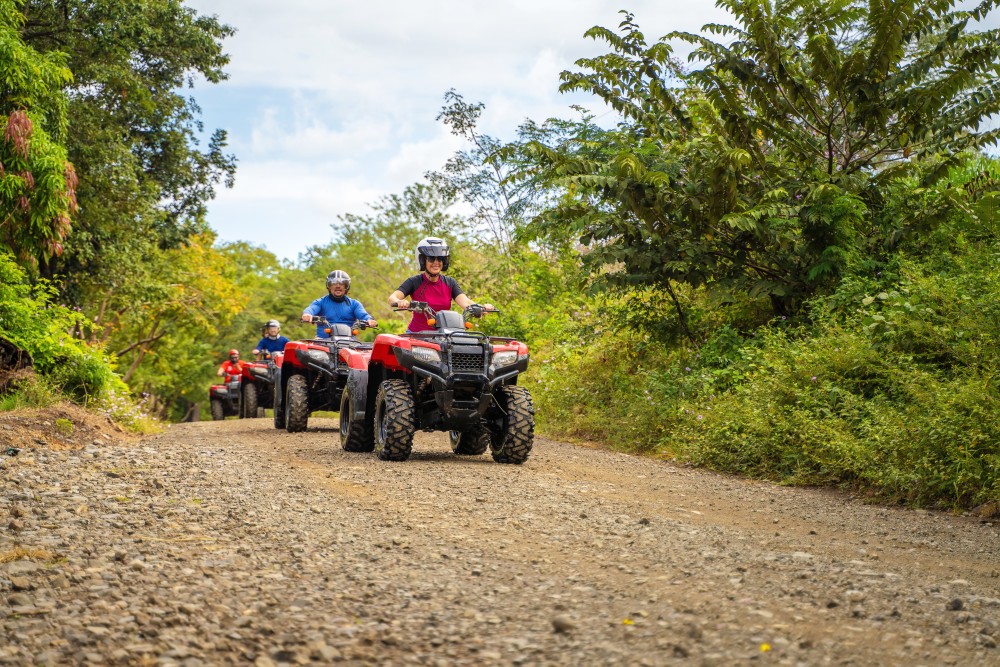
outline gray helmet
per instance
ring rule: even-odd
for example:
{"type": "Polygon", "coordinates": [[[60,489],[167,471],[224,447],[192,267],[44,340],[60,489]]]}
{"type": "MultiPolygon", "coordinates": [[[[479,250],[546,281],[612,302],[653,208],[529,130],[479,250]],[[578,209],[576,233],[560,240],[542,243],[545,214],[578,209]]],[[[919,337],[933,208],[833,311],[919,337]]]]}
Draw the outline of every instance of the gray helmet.
{"type": "Polygon", "coordinates": [[[440,257],[443,261],[442,271],[447,271],[449,267],[450,253],[449,246],[442,239],[435,237],[427,237],[418,243],[416,250],[418,263],[421,271],[426,271],[426,261],[428,257],[440,257]]]}
{"type": "Polygon", "coordinates": [[[273,319],[267,322],[265,326],[269,328],[270,327],[276,327],[280,330],[280,324],[277,320],[273,319]]]}
{"type": "Polygon", "coordinates": [[[328,290],[333,284],[343,284],[346,288],[345,293],[350,291],[351,278],[345,271],[339,270],[334,270],[327,275],[326,284],[328,290]]]}

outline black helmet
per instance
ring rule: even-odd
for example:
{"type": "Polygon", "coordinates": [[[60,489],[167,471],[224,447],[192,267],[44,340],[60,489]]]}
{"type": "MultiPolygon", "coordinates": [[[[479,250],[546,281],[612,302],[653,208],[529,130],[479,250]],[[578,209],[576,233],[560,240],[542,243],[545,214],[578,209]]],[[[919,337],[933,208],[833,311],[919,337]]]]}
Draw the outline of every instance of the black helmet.
{"type": "Polygon", "coordinates": [[[440,257],[443,261],[442,271],[447,271],[449,267],[449,262],[450,250],[447,244],[442,239],[434,237],[427,237],[418,243],[416,250],[418,263],[421,271],[426,271],[426,261],[427,257],[440,257]]]}
{"type": "Polygon", "coordinates": [[[327,291],[333,284],[343,284],[346,288],[345,293],[350,291],[351,278],[345,271],[339,270],[334,270],[327,275],[326,282],[327,291]]]}

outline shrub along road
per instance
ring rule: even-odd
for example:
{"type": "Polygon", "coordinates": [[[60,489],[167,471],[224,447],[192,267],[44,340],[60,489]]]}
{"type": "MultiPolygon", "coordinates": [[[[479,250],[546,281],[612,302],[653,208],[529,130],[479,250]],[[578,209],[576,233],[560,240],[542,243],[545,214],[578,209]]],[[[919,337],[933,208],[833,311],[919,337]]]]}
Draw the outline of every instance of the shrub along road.
{"type": "Polygon", "coordinates": [[[0,664],[293,664],[337,662],[395,664],[780,664],[958,665],[1000,663],[1000,532],[984,518],[870,506],[833,492],[775,487],[640,458],[540,439],[525,466],[496,465],[489,457],[452,456],[444,434],[418,434],[411,460],[392,464],[340,450],[335,421],[316,419],[302,435],[275,431],[269,419],[180,424],[155,437],[133,443],[35,441],[0,467],[0,664]]]}

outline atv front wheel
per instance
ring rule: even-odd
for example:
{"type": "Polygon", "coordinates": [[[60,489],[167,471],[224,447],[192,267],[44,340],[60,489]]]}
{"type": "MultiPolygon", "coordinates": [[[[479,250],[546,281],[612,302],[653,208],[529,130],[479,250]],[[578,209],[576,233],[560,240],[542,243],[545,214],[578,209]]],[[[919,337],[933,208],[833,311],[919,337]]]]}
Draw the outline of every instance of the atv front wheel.
{"type": "Polygon", "coordinates": [[[376,409],[374,418],[375,432],[375,452],[380,460],[405,461],[411,453],[413,436],[416,429],[415,414],[415,402],[409,386],[404,380],[386,380],[380,385],[376,401],[376,409]]]}
{"type": "Polygon", "coordinates": [[[363,418],[357,418],[349,386],[343,390],[339,411],[340,421],[340,440],[343,450],[351,452],[370,452],[375,448],[374,433],[374,419],[369,410],[363,418]]]}
{"type": "Polygon", "coordinates": [[[306,430],[309,415],[308,402],[308,389],[305,376],[298,374],[290,376],[287,383],[285,405],[286,421],[286,428],[288,432],[300,432],[306,430]]]}
{"type": "Polygon", "coordinates": [[[534,411],[532,400],[527,389],[514,385],[504,385],[495,396],[499,407],[504,413],[502,422],[497,430],[491,430],[491,454],[495,462],[509,464],[520,464],[527,460],[533,445],[534,411]]]}
{"type": "Polygon", "coordinates": [[[243,394],[240,409],[240,418],[256,418],[258,410],[258,399],[257,386],[252,383],[246,383],[243,388],[243,394]]]}
{"type": "Polygon", "coordinates": [[[487,449],[490,444],[490,432],[485,426],[480,424],[464,432],[451,430],[449,434],[452,450],[456,455],[464,455],[475,456],[483,454],[487,449]]]}
{"type": "Polygon", "coordinates": [[[216,421],[225,419],[223,403],[221,399],[213,398],[210,403],[212,419],[216,421]]]}

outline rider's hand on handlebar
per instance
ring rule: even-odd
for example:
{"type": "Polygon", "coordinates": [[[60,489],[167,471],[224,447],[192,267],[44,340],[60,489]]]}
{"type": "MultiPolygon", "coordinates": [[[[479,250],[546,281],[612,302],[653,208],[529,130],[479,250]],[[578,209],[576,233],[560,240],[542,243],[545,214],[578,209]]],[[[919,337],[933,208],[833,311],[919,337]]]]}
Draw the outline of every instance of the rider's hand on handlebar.
{"type": "Polygon", "coordinates": [[[367,321],[368,327],[373,328],[377,327],[377,321],[373,319],[368,319],[367,321]]]}
{"type": "Polygon", "coordinates": [[[395,301],[395,307],[399,309],[407,309],[410,305],[410,301],[406,299],[395,301]]]}
{"type": "Polygon", "coordinates": [[[303,313],[300,319],[300,321],[308,323],[312,322],[313,317],[312,315],[307,313],[303,313]]]}

